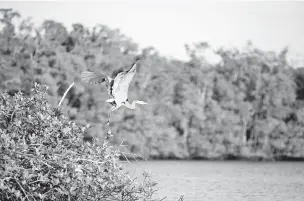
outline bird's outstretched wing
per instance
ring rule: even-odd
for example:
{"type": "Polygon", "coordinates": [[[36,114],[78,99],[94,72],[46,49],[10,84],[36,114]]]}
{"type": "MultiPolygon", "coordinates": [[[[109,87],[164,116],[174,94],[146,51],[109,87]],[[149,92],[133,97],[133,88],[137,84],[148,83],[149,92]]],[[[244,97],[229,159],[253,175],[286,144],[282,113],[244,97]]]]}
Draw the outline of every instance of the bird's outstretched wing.
{"type": "Polygon", "coordinates": [[[104,82],[106,83],[107,91],[110,96],[114,97],[112,93],[113,79],[109,77],[102,74],[88,71],[85,71],[81,73],[81,79],[88,83],[92,84],[96,84],[104,82]]]}
{"type": "Polygon", "coordinates": [[[128,71],[119,73],[115,78],[114,81],[113,89],[112,93],[115,98],[124,99],[126,99],[128,95],[128,89],[131,82],[133,78],[136,73],[136,66],[138,62],[138,58],[132,65],[130,69],[128,71]]]}
{"type": "Polygon", "coordinates": [[[88,83],[92,84],[96,84],[104,82],[106,82],[108,85],[109,83],[112,78],[109,78],[109,77],[102,74],[88,71],[85,71],[81,73],[81,79],[88,83]]]}

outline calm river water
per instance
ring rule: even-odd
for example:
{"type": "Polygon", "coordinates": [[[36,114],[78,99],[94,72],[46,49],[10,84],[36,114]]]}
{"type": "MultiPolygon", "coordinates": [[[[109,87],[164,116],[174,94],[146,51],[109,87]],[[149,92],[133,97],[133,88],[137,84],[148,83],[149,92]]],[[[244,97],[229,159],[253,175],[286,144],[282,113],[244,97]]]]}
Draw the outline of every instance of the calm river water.
{"type": "Polygon", "coordinates": [[[132,161],[131,164],[126,164],[126,167],[132,176],[140,178],[143,171],[146,170],[151,171],[152,177],[158,183],[158,187],[162,189],[158,190],[157,198],[162,198],[167,196],[167,201],[177,201],[180,195],[184,195],[184,201],[304,201],[304,162],[235,162],[225,161],[221,162],[211,161],[156,161],[140,162],[132,161]]]}

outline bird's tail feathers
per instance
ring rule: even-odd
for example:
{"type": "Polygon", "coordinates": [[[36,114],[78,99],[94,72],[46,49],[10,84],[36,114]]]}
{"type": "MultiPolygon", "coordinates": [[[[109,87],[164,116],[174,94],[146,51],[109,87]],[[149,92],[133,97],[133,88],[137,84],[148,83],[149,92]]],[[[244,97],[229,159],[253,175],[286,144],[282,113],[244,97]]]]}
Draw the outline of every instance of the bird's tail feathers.
{"type": "Polygon", "coordinates": [[[113,102],[116,100],[114,99],[107,99],[106,102],[110,102],[108,103],[113,102]]]}

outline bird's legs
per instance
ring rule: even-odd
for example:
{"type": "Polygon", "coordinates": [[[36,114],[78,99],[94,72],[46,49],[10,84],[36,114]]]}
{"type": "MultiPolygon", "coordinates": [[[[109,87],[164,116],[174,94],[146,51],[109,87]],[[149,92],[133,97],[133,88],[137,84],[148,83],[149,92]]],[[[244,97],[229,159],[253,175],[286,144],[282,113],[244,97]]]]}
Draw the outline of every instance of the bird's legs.
{"type": "Polygon", "coordinates": [[[108,116],[108,120],[106,125],[109,127],[111,116],[112,108],[116,106],[113,106],[109,111],[108,116]]]}
{"type": "Polygon", "coordinates": [[[106,124],[107,130],[106,139],[107,139],[112,136],[111,134],[110,123],[111,117],[111,113],[115,107],[116,106],[112,106],[112,107],[109,111],[108,116],[108,120],[106,124]]]}

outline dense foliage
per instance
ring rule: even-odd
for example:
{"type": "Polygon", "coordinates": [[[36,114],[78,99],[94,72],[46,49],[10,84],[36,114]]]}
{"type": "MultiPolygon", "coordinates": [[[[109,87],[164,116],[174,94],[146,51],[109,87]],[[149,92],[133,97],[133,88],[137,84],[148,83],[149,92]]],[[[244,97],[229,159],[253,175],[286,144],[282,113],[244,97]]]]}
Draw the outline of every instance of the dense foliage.
{"type": "Polygon", "coordinates": [[[137,55],[141,56],[138,72],[130,86],[129,100],[137,99],[146,101],[150,105],[140,106],[135,111],[122,108],[113,113],[111,125],[113,136],[110,143],[118,145],[123,141],[128,152],[136,153],[151,158],[236,158],[240,157],[273,159],[288,158],[304,158],[303,116],[304,112],[301,102],[303,98],[304,76],[303,71],[294,69],[286,63],[287,50],[283,50],[280,54],[260,50],[249,44],[243,50],[221,49],[216,52],[222,59],[222,63],[210,65],[200,53],[209,46],[202,42],[192,47],[186,47],[190,60],[186,62],[163,57],[153,48],[139,49],[137,44],[118,31],[101,24],[90,30],[79,24],[74,24],[70,32],[61,23],[50,20],[45,21],[39,28],[33,26],[30,20],[26,20],[17,28],[12,22],[19,14],[10,10],[2,10],[2,22],[3,28],[0,34],[0,87],[12,95],[21,90],[25,95],[29,95],[34,82],[49,85],[48,98],[51,105],[55,106],[66,89],[75,80],[75,84],[63,104],[64,112],[71,120],[84,125],[88,123],[92,126],[86,133],[86,137],[103,136],[109,106],[103,102],[108,98],[104,85],[89,85],[79,80],[80,71],[91,70],[113,76],[122,70],[127,69],[137,55]]]}
{"type": "Polygon", "coordinates": [[[152,200],[152,196],[156,191],[155,187],[156,183],[151,181],[149,175],[145,173],[143,182],[140,184],[135,180],[130,178],[119,162],[119,158],[122,153],[119,149],[107,145],[105,141],[96,139],[93,144],[89,143],[84,143],[82,139],[83,133],[87,128],[78,126],[63,116],[57,108],[53,109],[47,102],[47,88],[39,85],[35,85],[30,97],[25,97],[20,93],[16,93],[12,98],[6,93],[1,93],[0,120],[0,147],[1,152],[0,157],[0,200],[6,201],[15,200],[86,200],[119,201],[152,200]]]}

